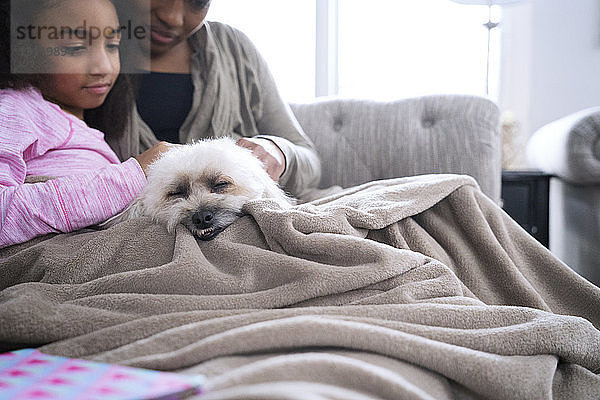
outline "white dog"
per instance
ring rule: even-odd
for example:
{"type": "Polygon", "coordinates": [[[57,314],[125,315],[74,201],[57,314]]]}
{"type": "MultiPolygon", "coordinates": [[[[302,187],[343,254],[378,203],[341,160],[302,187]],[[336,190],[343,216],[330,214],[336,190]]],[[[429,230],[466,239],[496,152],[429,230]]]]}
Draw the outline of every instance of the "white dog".
{"type": "Polygon", "coordinates": [[[145,216],[165,225],[170,233],[180,222],[201,240],[210,240],[241,216],[243,206],[250,200],[262,198],[275,198],[281,200],[286,204],[293,204],[294,200],[286,195],[282,189],[272,180],[264,169],[261,161],[253,155],[250,150],[237,145],[230,137],[199,141],[192,144],[175,147],[165,153],[149,166],[147,173],[147,184],[142,192],[125,212],[117,217],[119,221],[145,216]]]}

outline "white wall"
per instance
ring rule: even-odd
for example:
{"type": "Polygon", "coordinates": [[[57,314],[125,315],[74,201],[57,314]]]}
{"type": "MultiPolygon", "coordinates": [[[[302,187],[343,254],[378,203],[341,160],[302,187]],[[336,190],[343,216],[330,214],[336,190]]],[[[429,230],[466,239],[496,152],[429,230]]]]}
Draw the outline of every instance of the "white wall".
{"type": "Polygon", "coordinates": [[[501,85],[499,101],[501,109],[512,111],[520,126],[521,142],[525,143],[527,139],[535,130],[549,122],[573,112],[586,108],[600,105],[600,0],[531,0],[527,2],[504,8],[502,23],[502,50],[501,85]]]}

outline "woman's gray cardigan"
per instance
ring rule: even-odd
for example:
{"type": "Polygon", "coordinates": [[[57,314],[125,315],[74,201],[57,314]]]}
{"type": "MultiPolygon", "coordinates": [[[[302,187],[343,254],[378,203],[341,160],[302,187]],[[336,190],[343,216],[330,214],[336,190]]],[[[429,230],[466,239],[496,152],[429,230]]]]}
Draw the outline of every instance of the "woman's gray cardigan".
{"type": "MultiPolygon", "coordinates": [[[[236,138],[245,137],[261,137],[273,141],[284,153],[287,167],[279,181],[284,190],[299,198],[306,190],[317,186],[320,176],[320,162],[312,143],[302,130],[288,106],[282,99],[265,62],[249,39],[241,32],[225,24],[207,21],[203,27],[189,39],[193,50],[191,69],[194,88],[192,108],[180,128],[179,135],[182,144],[203,138],[229,136],[236,138]]],[[[158,141],[150,129],[140,117],[134,106],[126,134],[116,140],[106,139],[122,160],[135,156],[146,150],[158,141]]]]}

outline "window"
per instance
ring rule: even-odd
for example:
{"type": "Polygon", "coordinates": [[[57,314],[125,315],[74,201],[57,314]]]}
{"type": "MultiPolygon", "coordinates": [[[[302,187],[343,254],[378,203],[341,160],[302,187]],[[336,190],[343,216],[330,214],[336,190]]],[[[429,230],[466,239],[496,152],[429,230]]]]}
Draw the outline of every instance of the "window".
{"type": "Polygon", "coordinates": [[[384,99],[443,93],[462,93],[485,94],[487,50],[487,30],[482,24],[487,21],[488,8],[459,5],[447,0],[420,0],[416,1],[396,0],[371,0],[367,2],[356,0],[339,0],[339,94],[345,96],[384,99]]]}
{"type": "Polygon", "coordinates": [[[251,39],[266,60],[283,97],[289,101],[302,101],[314,97],[315,77],[315,66],[316,14],[314,1],[304,0],[214,0],[211,4],[207,19],[226,23],[239,29],[251,39]]]}
{"type": "MultiPolygon", "coordinates": [[[[464,6],[447,0],[254,0],[213,0],[207,19],[228,23],[244,31],[253,41],[266,59],[284,97],[287,101],[303,101],[314,97],[315,93],[348,97],[369,98],[386,100],[428,94],[452,93],[485,94],[488,31],[482,24],[488,20],[488,6],[464,6]],[[316,68],[317,63],[327,63],[327,68],[316,68]]],[[[496,56],[492,53],[490,95],[494,96],[497,90],[495,62],[496,56]]],[[[499,47],[493,44],[498,40],[493,29],[492,50],[499,47]]],[[[495,15],[500,11],[493,7],[495,15]]]]}

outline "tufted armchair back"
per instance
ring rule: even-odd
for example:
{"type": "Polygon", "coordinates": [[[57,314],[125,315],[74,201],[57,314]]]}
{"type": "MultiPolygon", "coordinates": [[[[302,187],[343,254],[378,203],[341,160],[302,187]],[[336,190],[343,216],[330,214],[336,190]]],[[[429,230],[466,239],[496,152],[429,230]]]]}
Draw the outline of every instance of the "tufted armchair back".
{"type": "Polygon", "coordinates": [[[576,271],[600,287],[600,247],[598,243],[600,230],[600,107],[593,107],[569,114],[538,129],[529,140],[527,147],[528,165],[553,175],[550,185],[549,216],[549,243],[551,252],[576,271]]]}
{"type": "Polygon", "coordinates": [[[322,160],[322,176],[320,187],[324,188],[334,185],[347,187],[374,180],[433,173],[454,173],[471,175],[476,179],[484,193],[497,202],[500,198],[501,182],[501,140],[499,124],[499,110],[495,103],[482,97],[459,95],[436,95],[385,102],[351,99],[328,98],[309,103],[291,104],[292,110],[306,133],[314,142],[322,160]]]}

